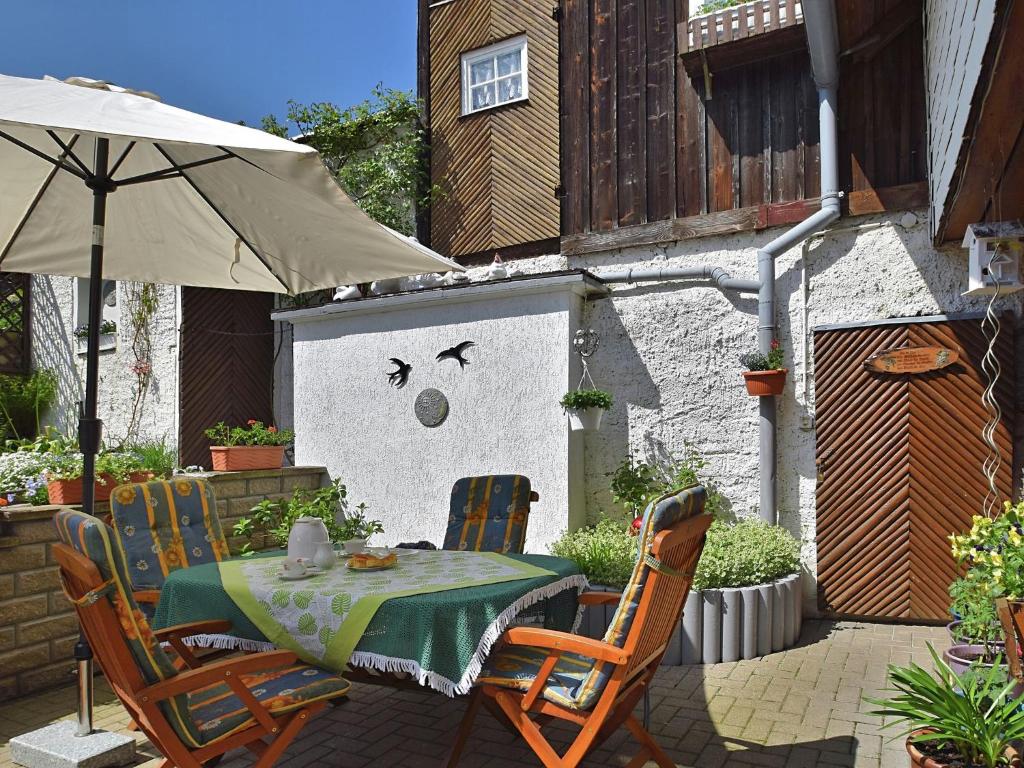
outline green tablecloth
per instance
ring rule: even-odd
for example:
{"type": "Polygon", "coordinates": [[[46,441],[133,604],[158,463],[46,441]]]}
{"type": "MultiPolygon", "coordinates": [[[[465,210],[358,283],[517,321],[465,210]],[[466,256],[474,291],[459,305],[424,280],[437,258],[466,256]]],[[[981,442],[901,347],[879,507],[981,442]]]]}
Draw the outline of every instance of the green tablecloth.
{"type": "MultiPolygon", "coordinates": [[[[450,695],[468,692],[491,645],[508,622],[534,605],[542,609],[544,627],[571,631],[577,612],[577,594],[586,582],[576,566],[566,559],[542,555],[509,555],[515,559],[551,571],[554,575],[392,599],[383,603],[367,627],[350,660],[350,665],[379,671],[411,673],[420,683],[450,695]]],[[[263,649],[268,641],[224,591],[217,563],[184,568],[170,574],[163,588],[153,624],[157,628],[204,620],[226,619],[232,622],[231,637],[207,636],[198,638],[198,645],[263,649]]],[[[430,551],[417,556],[430,557],[430,551]]]]}

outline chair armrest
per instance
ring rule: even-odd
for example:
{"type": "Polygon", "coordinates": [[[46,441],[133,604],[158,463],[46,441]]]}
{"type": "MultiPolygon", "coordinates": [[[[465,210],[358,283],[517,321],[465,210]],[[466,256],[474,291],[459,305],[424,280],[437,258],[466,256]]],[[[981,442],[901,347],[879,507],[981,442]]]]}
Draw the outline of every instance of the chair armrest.
{"type": "Polygon", "coordinates": [[[174,677],[144,688],[138,694],[139,699],[144,703],[160,701],[207,686],[217,683],[226,682],[243,674],[249,674],[278,668],[294,663],[297,659],[297,655],[291,651],[275,650],[226,660],[180,673],[174,677]]]}
{"type": "Polygon", "coordinates": [[[605,642],[569,633],[553,630],[528,627],[511,627],[503,635],[504,642],[514,645],[528,645],[565,652],[577,653],[587,657],[616,664],[625,664],[629,657],[623,649],[605,642]]]}
{"type": "Polygon", "coordinates": [[[137,591],[133,591],[133,597],[136,602],[149,603],[156,605],[158,602],[161,594],[160,590],[139,590],[137,591]]]}
{"type": "Polygon", "coordinates": [[[617,603],[621,601],[622,593],[606,592],[584,592],[579,595],[578,602],[582,605],[597,605],[617,603]]]}
{"type": "Polygon", "coordinates": [[[230,621],[222,620],[207,620],[180,624],[154,631],[155,638],[162,642],[167,642],[173,637],[185,639],[190,636],[200,634],[223,634],[231,631],[232,625],[230,621]]]}

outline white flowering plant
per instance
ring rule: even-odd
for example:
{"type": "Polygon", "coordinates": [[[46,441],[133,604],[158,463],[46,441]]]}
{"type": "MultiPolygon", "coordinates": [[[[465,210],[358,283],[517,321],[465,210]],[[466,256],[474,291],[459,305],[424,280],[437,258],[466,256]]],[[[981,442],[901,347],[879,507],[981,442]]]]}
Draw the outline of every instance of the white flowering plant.
{"type": "Polygon", "coordinates": [[[0,498],[8,504],[20,501],[36,504],[46,504],[48,500],[45,474],[49,466],[49,455],[23,451],[0,453],[0,498]]]}

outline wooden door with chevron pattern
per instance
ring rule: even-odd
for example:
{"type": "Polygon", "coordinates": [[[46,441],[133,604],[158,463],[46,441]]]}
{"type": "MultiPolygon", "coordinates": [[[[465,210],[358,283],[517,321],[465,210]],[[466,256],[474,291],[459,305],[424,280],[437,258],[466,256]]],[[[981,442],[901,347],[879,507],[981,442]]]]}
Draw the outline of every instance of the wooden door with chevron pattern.
{"type": "MultiPolygon", "coordinates": [[[[989,485],[982,470],[988,451],[981,432],[989,417],[981,399],[987,382],[981,364],[987,348],[980,319],[916,319],[814,331],[814,351],[818,477],[816,504],[819,599],[822,609],[833,615],[948,621],[948,587],[957,575],[947,536],[970,528],[972,514],[981,514],[989,485]],[[876,373],[865,368],[864,361],[877,352],[902,347],[941,347],[959,351],[959,362],[940,370],[919,374],[876,373]]],[[[1011,494],[1015,389],[1012,320],[1004,319],[995,352],[1002,370],[995,394],[1003,413],[994,435],[1003,457],[997,476],[999,504],[1011,494]]]]}
{"type": "Polygon", "coordinates": [[[205,288],[183,287],[181,302],[179,420],[179,456],[182,466],[210,466],[209,440],[204,434],[205,429],[221,421],[231,426],[243,425],[251,418],[269,424],[273,422],[273,381],[274,347],[273,326],[270,315],[273,310],[273,294],[205,288]]]}

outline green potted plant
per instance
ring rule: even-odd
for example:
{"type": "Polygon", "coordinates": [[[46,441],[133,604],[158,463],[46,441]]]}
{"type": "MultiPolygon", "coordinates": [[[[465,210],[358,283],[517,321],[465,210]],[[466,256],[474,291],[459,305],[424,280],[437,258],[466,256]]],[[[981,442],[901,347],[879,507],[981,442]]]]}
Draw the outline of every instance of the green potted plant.
{"type": "MultiPolygon", "coordinates": [[[[129,482],[145,482],[152,477],[139,456],[131,452],[115,451],[103,451],[96,457],[95,470],[94,499],[98,502],[107,502],[114,487],[129,482]]],[[[81,504],[83,497],[83,480],[84,466],[82,454],[76,450],[62,453],[50,454],[45,471],[49,504],[81,504]]]]}
{"type": "Polygon", "coordinates": [[[347,554],[357,554],[365,549],[368,538],[374,534],[383,532],[382,523],[378,520],[368,520],[365,513],[366,509],[366,504],[358,504],[353,513],[346,514],[338,525],[337,540],[341,542],[347,554]]]}
{"type": "Polygon", "coordinates": [[[936,670],[935,676],[914,663],[906,667],[890,666],[889,677],[894,695],[888,699],[864,698],[878,708],[870,713],[889,720],[883,728],[902,727],[906,736],[906,747],[910,757],[910,765],[919,768],[996,768],[1000,766],[1020,766],[1020,758],[1012,744],[1024,738],[1024,707],[1021,700],[1012,698],[1013,684],[998,667],[971,668],[959,675],[939,658],[933,647],[928,645],[936,670]]]}
{"type": "Polygon", "coordinates": [[[267,426],[261,421],[250,419],[244,427],[228,427],[223,421],[204,431],[213,443],[210,447],[212,467],[214,471],[236,471],[280,468],[283,464],[285,446],[293,441],[294,433],[290,430],[279,430],[274,425],[267,426]]]}
{"type": "Polygon", "coordinates": [[[612,408],[612,396],[607,392],[596,389],[580,389],[565,393],[559,404],[569,416],[572,431],[595,431],[599,429],[604,411],[612,408]]]}
{"type": "Polygon", "coordinates": [[[741,357],[741,362],[749,369],[743,373],[748,393],[754,396],[773,396],[781,394],[784,388],[788,369],[783,367],[784,359],[782,348],[778,340],[773,339],[767,353],[755,352],[746,354],[741,357]]]}

